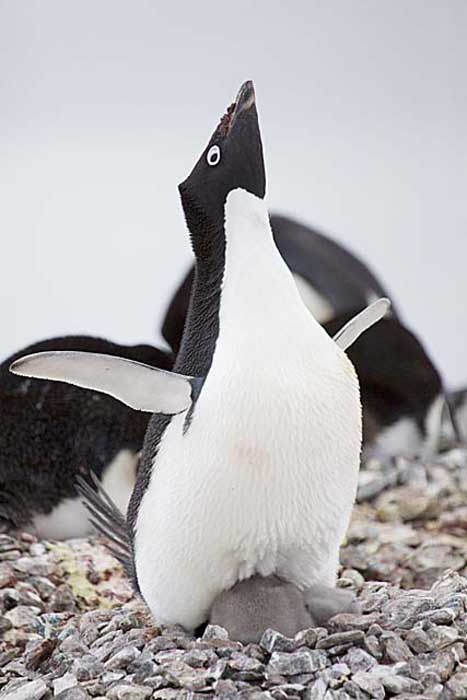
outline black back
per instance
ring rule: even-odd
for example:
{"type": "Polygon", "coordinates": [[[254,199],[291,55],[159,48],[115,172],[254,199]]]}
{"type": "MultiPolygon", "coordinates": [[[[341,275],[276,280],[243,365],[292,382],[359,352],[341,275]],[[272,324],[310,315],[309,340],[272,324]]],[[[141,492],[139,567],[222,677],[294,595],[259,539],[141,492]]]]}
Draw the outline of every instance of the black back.
{"type": "Polygon", "coordinates": [[[98,352],[135,360],[169,370],[174,362],[171,355],[148,345],[124,346],[103,339],[84,336],[68,336],[45,340],[26,347],[4,361],[0,366],[0,519],[14,527],[26,525],[36,513],[46,514],[65,498],[76,496],[75,481],[78,473],[87,474],[91,468],[98,476],[121,449],[128,449],[135,452],[140,451],[149,418],[149,414],[132,410],[113,398],[64,383],[30,379],[14,375],[7,370],[14,360],[27,354],[51,350],[68,350],[98,352]]]}
{"type": "MultiPolygon", "coordinates": [[[[368,305],[369,301],[375,298],[390,296],[366,264],[342,245],[316,230],[287,217],[271,214],[270,221],[277,247],[291,270],[305,279],[329,302],[334,311],[334,316],[356,309],[361,309],[368,305]]],[[[391,312],[395,313],[394,307],[391,312]]]]}

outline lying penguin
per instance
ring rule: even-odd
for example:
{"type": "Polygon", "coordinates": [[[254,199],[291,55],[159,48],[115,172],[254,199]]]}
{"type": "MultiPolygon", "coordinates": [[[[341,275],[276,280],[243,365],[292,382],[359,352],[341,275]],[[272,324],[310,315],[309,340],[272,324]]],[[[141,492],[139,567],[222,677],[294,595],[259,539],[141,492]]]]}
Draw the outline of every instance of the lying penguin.
{"type": "Polygon", "coordinates": [[[101,393],[92,393],[67,384],[36,381],[13,376],[8,370],[9,365],[19,357],[25,354],[53,349],[97,352],[121,356],[163,368],[170,368],[173,361],[170,354],[146,345],[128,346],[119,345],[103,339],[84,336],[70,336],[46,340],[27,347],[0,364],[0,530],[27,529],[44,538],[60,539],[85,535],[92,530],[76,491],[76,475],[91,469],[102,479],[106,488],[120,508],[125,509],[134,484],[137,454],[141,448],[148,420],[148,414],[131,411],[125,405],[101,393]]]}
{"type": "MultiPolygon", "coordinates": [[[[401,453],[411,456],[418,454],[431,455],[438,451],[443,419],[448,409],[441,377],[418,338],[394,316],[387,316],[356,341],[349,350],[348,354],[355,367],[359,378],[363,410],[363,433],[364,455],[385,458],[401,453]]],[[[338,329],[352,318],[355,312],[343,314],[323,325],[331,337],[338,329]]]]}
{"type": "MultiPolygon", "coordinates": [[[[271,214],[270,219],[271,230],[277,247],[292,273],[303,300],[315,318],[322,323],[346,313],[365,308],[372,301],[380,297],[389,297],[388,293],[369,267],[342,245],[314,229],[287,217],[271,214]]],[[[178,352],[180,345],[194,277],[194,267],[192,266],[173,295],[166,312],[162,325],[162,334],[174,353],[178,352]]]]}
{"type": "Polygon", "coordinates": [[[196,274],[180,350],[171,373],[122,358],[75,352],[41,353],[17,360],[10,369],[17,374],[64,381],[112,395],[135,409],[152,413],[126,521],[97,497],[95,522],[111,532],[143,598],[159,624],[179,624],[191,631],[207,620],[216,597],[239,581],[255,574],[265,577],[274,575],[304,590],[315,584],[335,586],[340,546],[347,529],[356,491],[361,441],[361,409],[357,376],[343,349],[387,310],[388,301],[379,301],[331,339],[304,305],[292,276],[274,244],[265,203],[265,171],[253,84],[247,81],[223,117],[191,173],[179,188],[196,261],[196,274]]]}
{"type": "Polygon", "coordinates": [[[462,388],[449,393],[448,398],[448,411],[443,428],[448,436],[453,431],[458,442],[465,445],[467,442],[467,388],[462,388]]]}

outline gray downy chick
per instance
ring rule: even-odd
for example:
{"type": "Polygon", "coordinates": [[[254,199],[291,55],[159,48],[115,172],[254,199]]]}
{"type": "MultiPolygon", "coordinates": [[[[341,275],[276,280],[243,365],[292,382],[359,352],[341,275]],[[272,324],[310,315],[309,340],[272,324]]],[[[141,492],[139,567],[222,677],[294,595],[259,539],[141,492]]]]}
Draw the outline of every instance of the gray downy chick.
{"type": "Polygon", "coordinates": [[[258,643],[266,629],[272,629],[288,637],[293,637],[301,630],[323,625],[334,615],[343,612],[358,612],[359,606],[353,593],[318,584],[302,592],[294,585],[274,576],[265,577],[254,576],[236,584],[230,589],[220,594],[216,599],[212,607],[209,622],[227,629],[231,639],[245,643],[258,643]]]}
{"type": "Polygon", "coordinates": [[[325,626],[330,619],[336,615],[343,613],[360,614],[361,607],[352,591],[326,586],[322,584],[315,584],[303,592],[303,597],[305,605],[317,626],[325,626]]]}

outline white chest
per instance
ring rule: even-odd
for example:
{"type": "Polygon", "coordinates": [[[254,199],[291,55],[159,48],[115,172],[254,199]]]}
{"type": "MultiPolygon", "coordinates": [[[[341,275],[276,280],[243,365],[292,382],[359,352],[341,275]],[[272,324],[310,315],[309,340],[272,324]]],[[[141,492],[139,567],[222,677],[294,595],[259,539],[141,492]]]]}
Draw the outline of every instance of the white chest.
{"type": "Polygon", "coordinates": [[[221,299],[220,330],[212,365],[197,403],[189,429],[184,433],[185,414],[173,418],[161,441],[148,490],[142,500],[136,525],[135,556],[139,586],[157,621],[178,622],[191,629],[204,620],[216,595],[239,579],[257,572],[266,575],[274,572],[302,586],[318,581],[332,584],[337,569],[339,545],[344,537],[355,495],[359,460],[361,425],[358,383],[350,362],[309,315],[299,297],[294,281],[278,255],[269,259],[267,275],[260,262],[255,275],[240,263],[234,240],[228,249],[225,281],[221,299]],[[278,292],[274,302],[262,282],[264,275],[278,292]],[[236,261],[230,265],[229,255],[236,261]]]}

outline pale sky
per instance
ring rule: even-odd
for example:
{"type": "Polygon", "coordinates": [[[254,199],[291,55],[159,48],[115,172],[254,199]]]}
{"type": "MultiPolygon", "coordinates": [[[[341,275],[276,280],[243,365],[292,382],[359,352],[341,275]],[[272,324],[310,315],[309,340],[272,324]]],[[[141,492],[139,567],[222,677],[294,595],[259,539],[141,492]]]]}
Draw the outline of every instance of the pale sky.
{"type": "Polygon", "coordinates": [[[155,341],[159,320],[174,287],[188,264],[190,253],[176,186],[187,176],[222,113],[246,78],[255,82],[266,157],[269,209],[292,215],[321,228],[364,258],[389,288],[408,324],[420,335],[450,385],[467,383],[467,277],[465,270],[467,255],[467,2],[463,0],[307,0],[300,2],[169,3],[156,1],[82,0],[0,0],[0,194],[2,357],[37,339],[82,332],[125,342],[155,341]]]}

